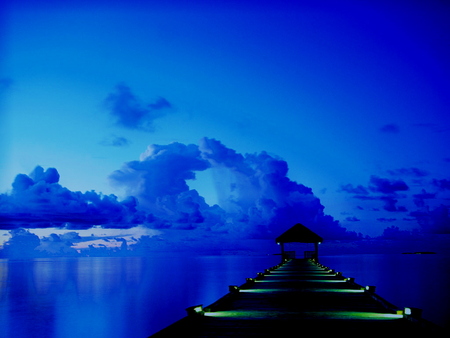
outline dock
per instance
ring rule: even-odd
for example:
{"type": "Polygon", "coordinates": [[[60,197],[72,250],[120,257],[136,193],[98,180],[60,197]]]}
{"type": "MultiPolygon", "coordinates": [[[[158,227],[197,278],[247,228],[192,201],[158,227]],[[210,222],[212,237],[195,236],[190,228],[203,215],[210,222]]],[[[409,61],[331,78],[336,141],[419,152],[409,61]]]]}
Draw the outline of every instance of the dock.
{"type": "Polygon", "coordinates": [[[229,292],[211,305],[205,306],[199,304],[187,308],[187,316],[151,336],[156,338],[165,337],[177,337],[181,335],[185,337],[277,337],[299,335],[303,333],[318,335],[333,335],[340,334],[352,337],[367,334],[382,334],[389,337],[394,335],[423,334],[434,337],[448,337],[448,333],[442,328],[422,318],[420,309],[410,308],[398,308],[376,294],[374,286],[364,286],[357,284],[353,278],[344,277],[341,273],[320,264],[315,259],[286,259],[281,263],[245,280],[245,283],[239,286],[235,285],[229,286],[229,292]]]}

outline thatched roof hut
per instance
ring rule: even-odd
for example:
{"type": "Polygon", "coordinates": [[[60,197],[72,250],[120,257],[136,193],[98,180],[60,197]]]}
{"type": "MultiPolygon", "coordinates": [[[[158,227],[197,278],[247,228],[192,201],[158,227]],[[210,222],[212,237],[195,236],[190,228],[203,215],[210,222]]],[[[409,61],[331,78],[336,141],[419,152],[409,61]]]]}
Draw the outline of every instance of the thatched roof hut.
{"type": "Polygon", "coordinates": [[[289,256],[284,249],[284,243],[314,243],[315,247],[315,252],[310,256],[318,262],[318,246],[324,239],[303,225],[299,223],[292,227],[276,238],[276,242],[281,245],[281,249],[282,261],[289,256]]]}

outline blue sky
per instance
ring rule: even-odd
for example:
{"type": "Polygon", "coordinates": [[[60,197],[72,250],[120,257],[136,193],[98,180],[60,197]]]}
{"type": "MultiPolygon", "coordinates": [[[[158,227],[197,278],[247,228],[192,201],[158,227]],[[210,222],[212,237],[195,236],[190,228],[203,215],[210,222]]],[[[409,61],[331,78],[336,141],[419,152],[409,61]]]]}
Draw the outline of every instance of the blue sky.
{"type": "MultiPolygon", "coordinates": [[[[11,184],[18,174],[30,174],[36,166],[56,168],[60,176],[58,183],[72,192],[93,191],[107,195],[115,194],[121,202],[133,192],[142,207],[150,198],[113,174],[140,159],[150,144],[166,146],[172,143],[200,145],[202,138],[213,139],[239,154],[259,154],[263,152],[286,162],[289,168],[287,176],[291,181],[309,187],[325,208],[324,213],[333,217],[343,228],[378,237],[387,226],[397,226],[401,230],[423,229],[437,222],[431,212],[443,204],[443,233],[450,233],[448,213],[450,153],[449,149],[450,55],[448,14],[450,6],[442,1],[334,1],[274,4],[270,2],[198,2],[191,4],[182,1],[116,2],[92,1],[88,3],[15,1],[5,5],[2,43],[1,116],[2,134],[0,191],[5,196],[13,195],[11,184]]],[[[185,181],[202,196],[210,206],[223,200],[224,172],[216,170],[194,169],[197,179],[185,181]]],[[[15,212],[3,207],[2,215],[15,212]]]]}

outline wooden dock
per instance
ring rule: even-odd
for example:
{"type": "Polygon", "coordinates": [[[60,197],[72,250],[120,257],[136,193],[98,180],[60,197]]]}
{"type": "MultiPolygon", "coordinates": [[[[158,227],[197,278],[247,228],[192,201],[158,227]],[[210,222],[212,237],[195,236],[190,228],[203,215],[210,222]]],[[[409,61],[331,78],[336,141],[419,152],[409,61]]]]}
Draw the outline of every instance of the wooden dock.
{"type": "Polygon", "coordinates": [[[242,286],[230,286],[229,293],[214,303],[206,307],[199,305],[187,309],[187,316],[150,337],[187,337],[278,337],[298,335],[312,331],[316,334],[343,334],[353,336],[365,334],[382,334],[386,336],[426,333],[429,337],[449,337],[448,332],[430,322],[420,318],[420,309],[399,309],[377,295],[373,287],[364,287],[355,283],[352,278],[347,278],[336,272],[313,261],[304,259],[292,259],[258,274],[255,278],[248,278],[242,286]]]}

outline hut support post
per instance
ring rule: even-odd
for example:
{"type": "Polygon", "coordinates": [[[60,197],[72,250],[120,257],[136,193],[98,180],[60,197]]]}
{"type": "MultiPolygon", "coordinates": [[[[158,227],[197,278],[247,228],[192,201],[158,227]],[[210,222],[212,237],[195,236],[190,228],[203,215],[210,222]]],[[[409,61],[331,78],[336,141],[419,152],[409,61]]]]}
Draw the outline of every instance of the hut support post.
{"type": "Polygon", "coordinates": [[[319,243],[317,242],[314,243],[315,248],[315,252],[314,256],[316,257],[314,257],[316,262],[319,262],[319,251],[318,246],[319,248],[319,243]]]}
{"type": "Polygon", "coordinates": [[[286,257],[287,259],[285,252],[284,243],[282,243],[284,242],[280,243],[281,247],[281,262],[283,263],[285,259],[286,257]]]}

